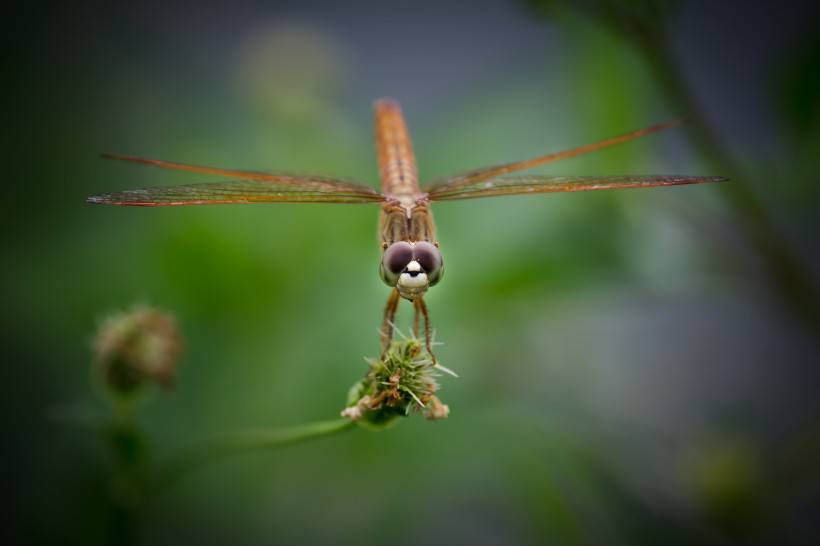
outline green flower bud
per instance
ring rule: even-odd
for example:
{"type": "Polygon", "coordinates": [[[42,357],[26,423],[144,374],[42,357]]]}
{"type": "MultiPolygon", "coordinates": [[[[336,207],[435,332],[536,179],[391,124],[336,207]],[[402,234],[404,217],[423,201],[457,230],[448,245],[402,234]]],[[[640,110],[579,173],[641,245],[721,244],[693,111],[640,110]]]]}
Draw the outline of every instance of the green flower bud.
{"type": "Polygon", "coordinates": [[[446,418],[449,413],[449,407],[441,402],[434,394],[440,388],[437,379],[443,372],[455,376],[453,372],[435,362],[426,349],[421,341],[415,338],[403,338],[392,342],[381,358],[368,360],[370,367],[365,377],[351,388],[348,397],[347,406],[340,414],[367,428],[382,429],[393,424],[398,417],[409,415],[411,411],[421,411],[426,418],[433,420],[446,418]]]}

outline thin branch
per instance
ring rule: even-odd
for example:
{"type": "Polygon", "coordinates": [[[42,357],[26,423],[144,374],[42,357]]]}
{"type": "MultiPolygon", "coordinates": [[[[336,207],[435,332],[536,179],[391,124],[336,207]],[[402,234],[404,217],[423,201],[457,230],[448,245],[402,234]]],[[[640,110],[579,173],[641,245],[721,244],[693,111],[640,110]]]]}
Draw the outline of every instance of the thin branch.
{"type": "Polygon", "coordinates": [[[159,466],[155,476],[154,487],[155,492],[165,489],[190,472],[210,463],[235,455],[255,451],[265,450],[295,444],[345,431],[353,427],[353,423],[347,419],[316,422],[290,427],[240,431],[215,438],[199,445],[186,449],[159,466]]]}
{"type": "Polygon", "coordinates": [[[716,171],[731,178],[732,182],[716,188],[735,212],[743,232],[754,247],[764,259],[768,272],[781,299],[816,332],[820,326],[820,297],[808,267],[775,225],[767,208],[747,182],[751,176],[734,159],[726,148],[703,112],[680,68],[661,30],[647,30],[640,34],[639,49],[646,59],[654,79],[674,109],[689,120],[687,127],[691,141],[701,155],[715,167],[716,171]]]}
{"type": "Polygon", "coordinates": [[[727,149],[704,113],[681,69],[667,37],[669,32],[664,23],[669,20],[664,3],[648,1],[641,9],[626,11],[623,6],[606,2],[566,3],[569,7],[598,21],[613,30],[634,47],[644,59],[652,77],[672,109],[687,120],[686,127],[689,139],[700,155],[713,166],[715,172],[730,178],[730,183],[718,185],[716,189],[738,219],[741,232],[762,259],[778,297],[816,334],[820,328],[820,296],[810,268],[776,226],[767,207],[747,182],[752,177],[727,149]]]}

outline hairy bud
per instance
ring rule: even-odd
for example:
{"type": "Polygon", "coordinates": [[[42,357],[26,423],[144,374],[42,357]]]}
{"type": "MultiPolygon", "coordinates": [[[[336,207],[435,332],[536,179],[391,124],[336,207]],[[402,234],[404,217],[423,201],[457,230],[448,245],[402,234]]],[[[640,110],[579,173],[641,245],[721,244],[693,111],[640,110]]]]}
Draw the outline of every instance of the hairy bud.
{"type": "Polygon", "coordinates": [[[366,376],[352,387],[349,393],[347,406],[340,414],[369,428],[383,428],[393,423],[397,417],[408,415],[414,410],[422,412],[425,417],[432,420],[446,418],[449,413],[449,407],[441,402],[434,394],[440,388],[437,379],[443,372],[455,376],[453,372],[435,362],[419,339],[407,338],[393,341],[381,358],[368,360],[370,367],[366,376]]]}
{"type": "Polygon", "coordinates": [[[146,306],[137,306],[129,311],[112,315],[103,321],[96,334],[94,347],[96,364],[103,383],[111,391],[120,395],[130,394],[147,382],[155,382],[167,388],[172,385],[176,370],[177,362],[182,353],[183,341],[175,320],[171,315],[146,306]]]}

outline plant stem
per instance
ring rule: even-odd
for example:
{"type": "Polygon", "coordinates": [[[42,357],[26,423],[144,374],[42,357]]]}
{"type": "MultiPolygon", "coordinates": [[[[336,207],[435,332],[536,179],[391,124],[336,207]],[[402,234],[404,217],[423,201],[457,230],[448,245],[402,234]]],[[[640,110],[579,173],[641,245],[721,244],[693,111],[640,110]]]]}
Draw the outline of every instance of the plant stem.
{"type": "Polygon", "coordinates": [[[631,10],[610,2],[593,3],[582,6],[567,3],[571,9],[591,17],[617,33],[643,56],[652,77],[674,111],[686,118],[689,139],[700,155],[714,167],[716,173],[730,178],[730,182],[717,185],[717,190],[738,219],[740,230],[763,261],[776,293],[783,303],[805,323],[813,335],[820,333],[820,296],[810,269],[777,228],[767,208],[748,182],[753,177],[734,160],[703,112],[677,61],[667,37],[668,33],[664,22],[670,19],[669,6],[660,1],[648,0],[631,10]]]}
{"type": "Polygon", "coordinates": [[[731,177],[731,182],[718,185],[718,189],[734,211],[747,238],[763,259],[779,296],[816,334],[820,326],[820,298],[808,268],[775,226],[766,207],[746,181],[751,177],[734,160],[703,113],[679,67],[668,43],[660,29],[650,26],[638,35],[636,40],[652,74],[670,104],[688,119],[687,126],[691,141],[701,155],[721,174],[731,177]]]}
{"type": "Polygon", "coordinates": [[[160,466],[155,476],[154,491],[159,491],[170,486],[186,474],[202,466],[229,456],[254,451],[274,448],[298,443],[317,438],[332,435],[352,428],[353,422],[345,418],[331,421],[321,421],[290,427],[241,431],[223,436],[187,449],[179,453],[160,466]]]}
{"type": "Polygon", "coordinates": [[[137,542],[145,493],[145,487],[147,447],[143,433],[136,425],[127,409],[118,408],[117,415],[114,421],[103,429],[103,435],[113,455],[114,469],[110,484],[111,505],[109,510],[108,531],[112,543],[126,546],[137,542]]]}

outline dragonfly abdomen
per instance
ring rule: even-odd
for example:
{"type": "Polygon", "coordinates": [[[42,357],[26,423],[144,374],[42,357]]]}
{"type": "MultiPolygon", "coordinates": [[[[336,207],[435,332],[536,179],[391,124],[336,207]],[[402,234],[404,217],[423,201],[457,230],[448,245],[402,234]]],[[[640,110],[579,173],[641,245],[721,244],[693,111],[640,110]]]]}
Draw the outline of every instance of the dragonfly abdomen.
{"type": "Polygon", "coordinates": [[[420,195],[416,163],[410,135],[405,123],[400,106],[397,102],[389,99],[383,99],[375,102],[375,133],[380,177],[382,182],[382,190],[385,195],[397,198],[414,198],[420,195]]]}

